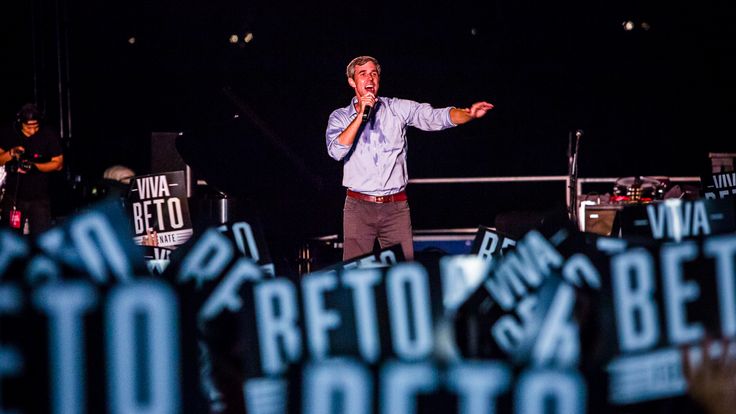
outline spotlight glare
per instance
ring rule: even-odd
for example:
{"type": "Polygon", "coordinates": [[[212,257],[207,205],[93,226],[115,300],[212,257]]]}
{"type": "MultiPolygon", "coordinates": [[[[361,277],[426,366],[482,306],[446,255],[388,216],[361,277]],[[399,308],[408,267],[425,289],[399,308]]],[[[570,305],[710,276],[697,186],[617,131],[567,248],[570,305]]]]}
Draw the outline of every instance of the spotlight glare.
{"type": "Polygon", "coordinates": [[[641,24],[641,28],[646,31],[650,30],[651,27],[649,23],[647,22],[642,22],[641,24]]]}
{"type": "Polygon", "coordinates": [[[628,20],[628,21],[623,22],[622,25],[625,31],[631,31],[633,30],[635,26],[633,22],[633,21],[628,20]]]}
{"type": "Polygon", "coordinates": [[[132,45],[136,43],[136,38],[133,36],[128,39],[128,43],[132,45]]]}
{"type": "Polygon", "coordinates": [[[471,28],[470,32],[472,36],[474,36],[478,33],[477,32],[476,28],[472,27],[474,28],[471,28]]]}
{"type": "Polygon", "coordinates": [[[245,43],[250,43],[253,39],[254,36],[252,32],[247,32],[244,37],[244,39],[243,39],[245,43]]]}
{"type": "Polygon", "coordinates": [[[232,34],[229,38],[229,43],[233,44],[237,43],[239,39],[237,35],[236,34],[232,34]]]}

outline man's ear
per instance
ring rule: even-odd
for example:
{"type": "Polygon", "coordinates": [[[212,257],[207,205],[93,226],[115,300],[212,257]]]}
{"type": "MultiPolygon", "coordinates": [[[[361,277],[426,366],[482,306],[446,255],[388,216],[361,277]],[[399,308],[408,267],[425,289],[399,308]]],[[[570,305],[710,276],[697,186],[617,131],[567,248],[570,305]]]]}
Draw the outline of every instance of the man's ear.
{"type": "Polygon", "coordinates": [[[349,84],[352,88],[356,88],[356,84],[354,80],[352,78],[348,78],[348,82],[349,84]]]}

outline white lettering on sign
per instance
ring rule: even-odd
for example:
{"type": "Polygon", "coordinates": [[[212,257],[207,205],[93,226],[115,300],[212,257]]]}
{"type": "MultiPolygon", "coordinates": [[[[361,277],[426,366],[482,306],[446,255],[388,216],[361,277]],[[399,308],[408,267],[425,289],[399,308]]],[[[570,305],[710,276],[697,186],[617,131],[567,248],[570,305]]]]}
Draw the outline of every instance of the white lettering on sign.
{"type": "Polygon", "coordinates": [[[401,263],[390,268],[387,273],[386,284],[389,315],[391,324],[391,338],[394,351],[400,357],[406,360],[419,360],[429,356],[433,346],[433,334],[428,275],[425,269],[420,265],[415,263],[401,263]]]}
{"type": "MultiPolygon", "coordinates": [[[[703,321],[688,318],[688,306],[701,298],[701,286],[696,278],[686,278],[684,272],[688,263],[692,263],[700,257],[698,241],[663,244],[659,252],[659,276],[655,271],[655,260],[647,250],[640,248],[632,249],[613,257],[611,263],[611,278],[619,345],[622,352],[633,352],[644,351],[657,345],[665,331],[669,346],[695,342],[703,339],[705,332],[703,321]],[[660,307],[655,296],[657,279],[661,279],[662,303],[660,307]],[[663,315],[659,318],[658,309],[662,309],[663,315]]],[[[734,257],[736,253],[736,234],[708,238],[702,245],[704,258],[715,259],[715,289],[713,293],[717,298],[722,336],[733,336],[736,332],[736,293],[734,289],[734,257]]]]}
{"type": "Polygon", "coordinates": [[[181,283],[185,283],[192,279],[196,280],[196,286],[200,287],[207,281],[213,280],[219,276],[230,263],[234,254],[233,249],[229,240],[215,229],[209,229],[197,242],[183,261],[179,269],[178,280],[181,283]]]}
{"type": "Polygon", "coordinates": [[[306,329],[307,342],[311,355],[315,359],[324,359],[329,353],[329,338],[328,331],[338,329],[341,323],[341,318],[339,313],[333,309],[327,309],[325,306],[325,297],[326,293],[333,291],[338,287],[337,275],[333,272],[328,273],[313,273],[304,277],[301,282],[302,288],[304,308],[305,313],[304,318],[306,329]]]}
{"type": "Polygon", "coordinates": [[[112,281],[108,276],[108,269],[120,281],[131,281],[133,270],[126,256],[124,248],[119,240],[115,237],[115,233],[108,219],[101,213],[93,211],[73,220],[69,231],[73,243],[77,248],[78,253],[90,275],[101,284],[112,281]]]}
{"type": "Polygon", "coordinates": [[[373,412],[373,383],[370,373],[366,367],[352,360],[346,359],[335,359],[316,364],[310,362],[303,371],[302,414],[317,414],[341,412],[355,414],[369,414],[373,412]],[[339,407],[343,411],[336,411],[339,407]]]}
{"type": "Polygon", "coordinates": [[[289,363],[297,361],[302,352],[301,335],[297,322],[299,317],[296,299],[296,294],[294,285],[286,279],[273,279],[257,284],[254,289],[254,300],[256,321],[262,370],[268,375],[275,375],[283,373],[286,369],[289,363]]]}
{"type": "Polygon", "coordinates": [[[692,237],[711,234],[711,228],[705,204],[703,200],[699,200],[688,202],[684,202],[680,199],[668,199],[663,203],[651,204],[647,205],[646,209],[653,237],[656,239],[661,239],[667,237],[672,239],[679,240],[684,237],[692,237]]]}
{"type": "Polygon", "coordinates": [[[178,198],[170,198],[168,199],[147,200],[140,202],[136,202],[132,203],[134,229],[136,234],[143,234],[149,229],[155,229],[158,231],[164,231],[180,229],[185,225],[184,220],[181,202],[178,198]],[[165,214],[162,207],[165,202],[168,214],[165,214]]]}
{"type": "MultiPolygon", "coordinates": [[[[0,344],[0,383],[4,378],[21,376],[24,370],[24,361],[23,356],[18,348],[10,345],[0,344]]],[[[0,284],[0,319],[5,315],[17,315],[21,313],[23,305],[22,291],[20,287],[12,284],[0,284]]],[[[4,407],[2,395],[2,391],[3,387],[0,387],[0,413],[17,413],[4,407]]],[[[3,322],[0,322],[1,327],[3,322]]]]}
{"type": "Polygon", "coordinates": [[[613,291],[614,309],[616,317],[619,346],[622,352],[632,352],[645,349],[654,346],[659,339],[659,323],[653,295],[655,290],[654,282],[654,264],[651,256],[645,249],[633,249],[615,256],[611,259],[611,275],[613,291]]]}
{"type": "Polygon", "coordinates": [[[248,281],[254,281],[262,279],[262,271],[248,259],[240,258],[232,267],[205,302],[199,313],[200,320],[208,320],[214,318],[226,309],[233,313],[237,312],[242,308],[243,304],[241,297],[238,292],[242,285],[248,281]]]}
{"type": "Polygon", "coordinates": [[[380,374],[381,388],[381,414],[402,413],[411,414],[416,412],[416,399],[418,394],[430,393],[438,387],[438,376],[433,366],[428,363],[405,364],[393,362],[386,363],[380,374]]]}
{"type": "Polygon", "coordinates": [[[498,397],[509,390],[511,379],[511,374],[507,366],[502,363],[493,361],[467,362],[451,367],[447,379],[449,388],[459,396],[459,414],[494,414],[498,411],[497,406],[498,397]]]}
{"type": "Polygon", "coordinates": [[[706,257],[715,258],[716,278],[719,287],[717,291],[720,314],[722,335],[725,337],[731,337],[736,336],[736,284],[734,280],[736,272],[734,266],[734,259],[736,256],[736,235],[731,234],[727,235],[719,236],[709,238],[704,242],[703,251],[706,257]]]}
{"type": "Polygon", "coordinates": [[[558,287],[550,306],[545,315],[530,359],[539,366],[548,365],[553,362],[561,366],[572,366],[578,363],[580,356],[579,328],[574,318],[575,292],[573,287],[567,284],[561,283],[558,287]]]}
{"type": "Polygon", "coordinates": [[[498,252],[502,253],[507,248],[516,245],[516,241],[502,236],[494,232],[486,230],[483,235],[483,238],[480,244],[477,255],[479,257],[485,261],[492,261],[494,254],[498,252]],[[501,245],[499,247],[499,241],[501,245]]]}
{"type": "Polygon", "coordinates": [[[0,275],[5,274],[11,263],[15,260],[21,259],[27,256],[30,250],[25,241],[20,237],[9,231],[0,230],[0,275]]]}
{"type": "Polygon", "coordinates": [[[140,200],[163,197],[170,197],[170,193],[166,175],[159,175],[155,176],[136,178],[136,182],[139,193],[140,200]]]}
{"type": "Polygon", "coordinates": [[[543,413],[566,414],[584,414],[587,397],[584,382],[578,373],[553,371],[549,370],[531,370],[523,373],[519,377],[514,397],[516,414],[538,414],[543,413]]]}
{"type": "Polygon", "coordinates": [[[486,281],[484,285],[493,299],[506,311],[512,310],[518,299],[524,297],[530,289],[534,289],[541,285],[544,278],[550,274],[552,270],[561,266],[563,262],[563,258],[550,242],[545,239],[538,231],[530,231],[517,245],[516,249],[506,255],[504,261],[500,264],[486,281]]]}
{"type": "Polygon", "coordinates": [[[701,323],[688,324],[686,312],[686,304],[695,300],[700,296],[699,285],[693,280],[683,281],[683,263],[691,261],[698,257],[698,245],[694,242],[683,242],[678,244],[670,244],[661,249],[661,258],[665,308],[666,314],[670,316],[667,330],[670,343],[677,344],[693,342],[703,337],[704,333],[704,328],[701,323]]]}
{"type": "Polygon", "coordinates": [[[144,413],[157,414],[180,412],[180,383],[179,366],[180,360],[179,343],[178,306],[176,297],[171,288],[161,282],[151,280],[116,286],[111,291],[105,307],[106,335],[106,345],[111,377],[108,381],[109,407],[111,413],[144,413]],[[146,398],[142,399],[139,390],[143,386],[148,386],[146,398]],[[142,342],[148,345],[147,349],[142,350],[136,345],[142,342]],[[140,361],[146,361],[147,365],[141,366],[140,361]],[[145,352],[146,358],[138,353],[145,352]],[[143,329],[137,329],[142,325],[143,329]]]}
{"type": "Polygon", "coordinates": [[[97,295],[92,285],[85,282],[71,282],[60,284],[48,284],[36,289],[33,295],[33,304],[48,316],[49,322],[49,352],[51,388],[51,397],[52,413],[84,413],[86,405],[85,381],[86,377],[84,361],[86,353],[85,346],[85,331],[82,319],[85,313],[90,312],[97,302],[97,295]]]}
{"type": "Polygon", "coordinates": [[[714,183],[716,188],[728,188],[736,186],[736,172],[728,174],[719,174],[713,176],[714,183]]]}
{"type": "Polygon", "coordinates": [[[464,361],[442,369],[431,363],[403,363],[391,361],[381,365],[376,386],[369,366],[350,359],[340,358],[308,364],[302,372],[301,406],[303,414],[342,413],[368,413],[377,411],[383,414],[415,414],[419,407],[418,398],[441,391],[448,392],[448,398],[456,397],[458,414],[497,414],[504,408],[499,406],[504,396],[512,396],[509,412],[520,414],[584,414],[587,406],[587,391],[585,382],[576,370],[530,369],[521,372],[515,382],[512,369],[506,364],[496,361],[464,361]],[[374,394],[377,398],[378,407],[374,407],[374,394]]]}
{"type": "MultiPolygon", "coordinates": [[[[257,245],[254,233],[251,226],[246,222],[236,222],[231,225],[231,230],[234,237],[237,248],[240,253],[247,257],[251,257],[257,263],[260,259],[260,254],[257,245]]],[[[221,232],[227,232],[227,225],[223,225],[217,228],[221,232]]]]}
{"type": "Polygon", "coordinates": [[[380,339],[378,329],[377,314],[375,300],[375,287],[381,282],[381,272],[376,269],[356,269],[347,271],[343,275],[343,284],[352,290],[352,295],[355,312],[355,321],[357,333],[359,350],[363,359],[369,362],[376,362],[380,355],[380,339]]]}
{"type": "Polygon", "coordinates": [[[538,298],[537,294],[530,294],[519,301],[513,313],[503,315],[491,328],[491,333],[496,343],[502,350],[508,354],[512,354],[533,331],[535,326],[534,322],[536,319],[534,313],[538,304],[538,298]]]}

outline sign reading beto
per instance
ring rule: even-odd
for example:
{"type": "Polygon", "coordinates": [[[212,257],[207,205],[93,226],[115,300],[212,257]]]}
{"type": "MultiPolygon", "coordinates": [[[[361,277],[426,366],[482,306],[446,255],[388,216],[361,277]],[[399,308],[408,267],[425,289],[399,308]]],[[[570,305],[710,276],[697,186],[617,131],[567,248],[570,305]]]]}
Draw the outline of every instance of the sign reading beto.
{"type": "Polygon", "coordinates": [[[703,194],[706,199],[715,199],[732,198],[736,193],[736,172],[713,174],[708,177],[703,177],[703,194]]]}
{"type": "Polygon", "coordinates": [[[135,177],[131,184],[130,195],[130,201],[133,225],[136,243],[141,244],[149,229],[157,233],[158,241],[158,246],[164,247],[177,246],[186,242],[193,234],[186,195],[184,171],[176,171],[135,177]]]}
{"type": "Polygon", "coordinates": [[[666,243],[656,248],[635,247],[613,256],[610,263],[610,285],[603,288],[611,295],[618,356],[607,366],[609,377],[609,399],[613,404],[625,405],[682,395],[686,392],[686,383],[682,375],[680,346],[700,342],[708,335],[736,338],[736,277],[734,263],[736,255],[736,234],[708,237],[702,241],[690,240],[674,243],[666,243]]]}

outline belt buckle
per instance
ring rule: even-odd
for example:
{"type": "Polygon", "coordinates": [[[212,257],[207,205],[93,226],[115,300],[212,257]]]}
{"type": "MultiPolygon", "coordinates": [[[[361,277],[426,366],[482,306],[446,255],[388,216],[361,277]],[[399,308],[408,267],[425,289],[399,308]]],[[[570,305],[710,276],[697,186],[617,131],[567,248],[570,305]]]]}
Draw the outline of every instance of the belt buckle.
{"type": "Polygon", "coordinates": [[[388,196],[377,196],[376,198],[376,202],[379,203],[384,203],[388,201],[388,196]]]}

